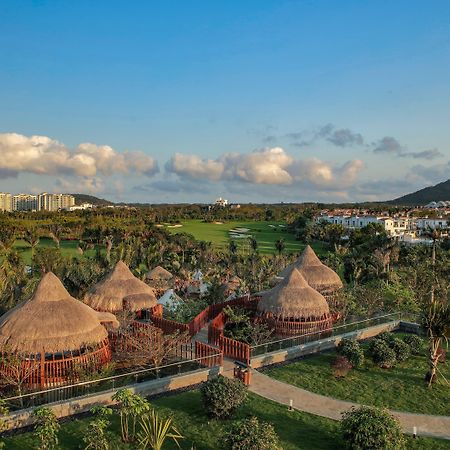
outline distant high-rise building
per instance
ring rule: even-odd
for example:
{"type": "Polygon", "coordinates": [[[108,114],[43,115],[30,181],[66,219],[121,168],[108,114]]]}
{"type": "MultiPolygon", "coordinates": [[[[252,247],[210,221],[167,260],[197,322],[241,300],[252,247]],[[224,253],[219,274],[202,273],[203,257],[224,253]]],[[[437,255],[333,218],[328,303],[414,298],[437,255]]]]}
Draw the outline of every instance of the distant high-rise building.
{"type": "Polygon", "coordinates": [[[12,195],[9,193],[4,193],[0,192],[0,211],[7,212],[11,211],[12,209],[12,195]]]}
{"type": "Polygon", "coordinates": [[[17,194],[12,197],[12,211],[36,211],[39,209],[38,204],[38,196],[30,194],[17,194]]]}
{"type": "Polygon", "coordinates": [[[38,210],[54,211],[58,211],[64,209],[69,209],[75,205],[75,199],[73,195],[67,194],[55,194],[43,193],[38,196],[38,210]]]}

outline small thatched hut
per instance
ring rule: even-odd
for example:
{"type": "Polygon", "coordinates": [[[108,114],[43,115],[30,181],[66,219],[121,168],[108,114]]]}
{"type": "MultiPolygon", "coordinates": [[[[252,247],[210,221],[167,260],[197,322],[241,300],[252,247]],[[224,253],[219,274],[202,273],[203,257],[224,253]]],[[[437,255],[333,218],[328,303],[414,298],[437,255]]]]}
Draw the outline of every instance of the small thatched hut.
{"type": "Polygon", "coordinates": [[[289,335],[297,335],[310,332],[326,330],[330,328],[332,324],[332,318],[327,301],[321,294],[309,286],[302,274],[296,268],[292,268],[289,274],[284,278],[282,282],[270,290],[262,293],[262,297],[257,307],[258,315],[264,319],[272,329],[273,327],[276,334],[289,335]]]}
{"type": "Polygon", "coordinates": [[[116,313],[122,311],[131,311],[135,312],[154,307],[157,303],[156,297],[152,288],[142,281],[135,277],[127,266],[120,260],[111,273],[89,290],[84,299],[85,303],[98,311],[103,311],[116,313]]]}
{"type": "Polygon", "coordinates": [[[173,287],[174,277],[169,271],[160,266],[157,266],[148,272],[146,276],[146,281],[150,287],[157,291],[157,296],[159,297],[158,293],[162,294],[169,289],[173,287]]]}
{"type": "Polygon", "coordinates": [[[9,311],[0,318],[0,347],[2,376],[6,378],[10,370],[18,371],[17,364],[21,364],[25,384],[34,387],[42,387],[61,384],[67,381],[75,381],[77,370],[95,370],[112,359],[107,331],[103,323],[118,325],[115,317],[111,314],[97,312],[77,299],[71,297],[59,279],[52,273],[46,273],[39,283],[32,297],[9,311]]]}
{"type": "Polygon", "coordinates": [[[326,299],[331,307],[335,307],[338,293],[343,286],[343,284],[337,273],[321,262],[312,248],[308,245],[298,260],[283,270],[279,275],[279,279],[283,279],[295,268],[299,270],[309,285],[323,295],[326,299]]]}

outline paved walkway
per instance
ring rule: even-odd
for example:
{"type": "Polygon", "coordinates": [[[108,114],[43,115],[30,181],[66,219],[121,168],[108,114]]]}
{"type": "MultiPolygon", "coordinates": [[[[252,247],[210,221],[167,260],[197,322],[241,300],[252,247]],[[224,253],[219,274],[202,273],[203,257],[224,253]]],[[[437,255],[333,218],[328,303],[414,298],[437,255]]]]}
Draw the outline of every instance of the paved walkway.
{"type": "MultiPolygon", "coordinates": [[[[317,415],[335,420],[340,420],[343,412],[354,406],[358,407],[358,404],[331,398],[313,393],[308,391],[282,382],[274,379],[254,370],[252,373],[252,382],[249,388],[252,392],[281,404],[289,405],[290,398],[293,400],[293,405],[295,409],[317,415]]],[[[390,411],[394,416],[398,418],[405,433],[412,434],[414,425],[416,426],[418,435],[424,435],[448,439],[450,439],[450,417],[446,416],[436,416],[390,411]]]]}
{"type": "MultiPolygon", "coordinates": [[[[343,413],[351,408],[360,406],[359,404],[335,399],[317,394],[285,383],[269,377],[258,371],[252,369],[252,378],[249,390],[254,393],[281,404],[288,406],[291,399],[293,400],[293,405],[294,409],[334,420],[341,420],[343,413]]],[[[398,418],[402,426],[404,433],[413,434],[413,427],[416,427],[418,435],[435,437],[439,438],[450,439],[450,417],[446,416],[437,416],[391,411],[394,416],[398,418]]],[[[224,358],[222,373],[225,376],[233,378],[234,362],[228,358],[224,358]]],[[[205,334],[205,327],[198,334],[194,336],[194,340],[207,342],[207,326],[205,334]]]]}

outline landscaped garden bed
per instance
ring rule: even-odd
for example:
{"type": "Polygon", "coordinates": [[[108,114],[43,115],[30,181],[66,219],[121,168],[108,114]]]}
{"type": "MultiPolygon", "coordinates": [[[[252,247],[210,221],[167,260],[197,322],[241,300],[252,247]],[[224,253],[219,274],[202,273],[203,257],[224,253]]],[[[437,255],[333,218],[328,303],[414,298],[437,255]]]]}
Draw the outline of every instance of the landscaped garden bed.
{"type": "MultiPolygon", "coordinates": [[[[220,450],[224,448],[223,439],[226,433],[237,420],[256,415],[260,420],[271,423],[279,437],[281,445],[284,450],[315,450],[343,448],[344,444],[340,436],[339,426],[337,422],[297,411],[289,412],[286,407],[250,393],[245,405],[237,413],[233,420],[218,421],[209,419],[205,413],[199,392],[197,390],[160,398],[150,402],[159,412],[173,417],[175,426],[185,438],[180,443],[182,449],[210,450],[220,450]]],[[[86,431],[90,418],[83,418],[63,423],[60,435],[60,449],[65,450],[83,448],[82,438],[86,431]]],[[[436,450],[450,449],[450,441],[421,438],[414,440],[408,436],[407,449],[414,449],[432,448],[436,450]]],[[[33,448],[34,443],[32,433],[24,433],[5,439],[6,450],[21,450],[25,448],[33,448]]],[[[133,445],[121,443],[119,418],[114,414],[111,429],[116,449],[126,449],[137,448],[133,445]]],[[[173,442],[167,441],[163,448],[169,450],[178,448],[173,442]]]]}
{"type": "MultiPolygon", "coordinates": [[[[450,365],[449,361],[439,364],[440,375],[437,382],[429,389],[424,379],[428,369],[428,362],[426,354],[426,343],[424,339],[420,355],[411,355],[405,361],[397,362],[389,369],[379,367],[371,358],[366,357],[361,367],[351,369],[344,377],[336,377],[331,364],[336,358],[338,352],[332,351],[308,357],[267,369],[264,373],[279,380],[310,391],[338,399],[345,400],[403,411],[437,415],[450,415],[450,386],[443,377],[450,381],[450,365]]],[[[371,342],[364,342],[361,347],[367,353],[371,342]]],[[[395,333],[395,337],[403,337],[402,333],[395,333]]]]}

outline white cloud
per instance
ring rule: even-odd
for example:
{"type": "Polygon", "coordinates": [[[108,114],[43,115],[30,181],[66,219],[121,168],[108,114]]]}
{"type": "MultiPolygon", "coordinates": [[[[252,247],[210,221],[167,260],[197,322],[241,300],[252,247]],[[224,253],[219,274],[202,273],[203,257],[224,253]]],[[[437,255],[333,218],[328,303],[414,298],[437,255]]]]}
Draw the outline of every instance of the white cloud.
{"type": "Polygon", "coordinates": [[[118,173],[124,174],[132,172],[139,174],[152,175],[158,171],[157,163],[152,157],[142,152],[118,152],[109,146],[104,145],[100,146],[89,143],[82,143],[72,150],[58,141],[45,136],[26,136],[14,133],[0,134],[0,171],[17,174],[23,172],[45,175],[68,175],[93,178],[98,175],[108,176],[118,173]]]}
{"type": "Polygon", "coordinates": [[[200,179],[212,181],[237,181],[261,185],[279,185],[306,184],[320,188],[324,188],[338,190],[352,185],[361,171],[364,167],[364,163],[359,160],[348,161],[341,166],[315,158],[303,160],[296,160],[279,147],[255,151],[247,154],[227,153],[214,160],[201,158],[195,155],[185,155],[177,154],[173,156],[166,166],[167,171],[177,174],[180,178],[195,179],[200,179]]]}
{"type": "Polygon", "coordinates": [[[176,153],[168,162],[166,165],[166,170],[177,174],[184,177],[194,179],[199,178],[214,181],[221,179],[224,171],[224,164],[220,161],[208,159],[202,159],[196,155],[187,155],[176,153]]]}

